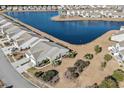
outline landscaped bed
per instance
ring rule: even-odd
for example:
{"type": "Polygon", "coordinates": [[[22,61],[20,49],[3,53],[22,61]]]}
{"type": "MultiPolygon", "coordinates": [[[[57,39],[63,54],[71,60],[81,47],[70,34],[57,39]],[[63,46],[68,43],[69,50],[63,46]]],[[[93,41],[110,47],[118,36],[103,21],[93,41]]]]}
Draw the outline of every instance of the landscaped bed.
{"type": "Polygon", "coordinates": [[[68,79],[74,79],[78,78],[81,72],[83,72],[83,70],[91,63],[89,61],[77,60],[74,65],[73,67],[68,67],[66,72],[65,73],[65,77],[68,79]]]}
{"type": "Polygon", "coordinates": [[[59,80],[59,74],[58,76],[59,72],[55,70],[49,70],[45,72],[39,71],[40,72],[35,72],[35,74],[34,75],[38,78],[42,80],[51,84],[54,84],[58,82],[59,80]]]}

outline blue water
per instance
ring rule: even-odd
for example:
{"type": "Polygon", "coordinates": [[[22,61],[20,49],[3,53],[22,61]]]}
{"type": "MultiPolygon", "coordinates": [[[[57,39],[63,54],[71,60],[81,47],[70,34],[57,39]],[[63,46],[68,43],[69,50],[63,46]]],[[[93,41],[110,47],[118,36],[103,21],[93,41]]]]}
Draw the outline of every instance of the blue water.
{"type": "Polygon", "coordinates": [[[57,15],[57,12],[8,12],[7,14],[17,19],[34,27],[51,35],[64,41],[68,42],[72,44],[83,44],[88,43],[92,41],[102,35],[106,32],[110,30],[116,30],[120,29],[120,26],[124,25],[124,22],[118,22],[110,21],[112,22],[106,21],[81,21],[65,22],[57,22],[51,21],[51,19],[50,18],[57,15]]]}

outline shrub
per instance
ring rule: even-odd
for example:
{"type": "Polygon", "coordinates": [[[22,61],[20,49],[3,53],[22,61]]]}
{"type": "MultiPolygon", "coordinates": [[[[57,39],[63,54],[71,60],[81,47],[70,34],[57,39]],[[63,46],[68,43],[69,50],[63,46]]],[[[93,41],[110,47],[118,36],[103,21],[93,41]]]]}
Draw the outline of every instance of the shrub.
{"type": "Polygon", "coordinates": [[[54,70],[49,70],[45,72],[44,73],[41,77],[43,80],[47,82],[53,79],[58,73],[58,71],[54,70]]]}
{"type": "Polygon", "coordinates": [[[44,60],[38,65],[40,66],[44,66],[50,63],[50,60],[48,58],[44,60]]]}
{"type": "Polygon", "coordinates": [[[93,85],[86,87],[89,88],[99,88],[99,85],[96,83],[93,84],[93,85]]]}
{"type": "Polygon", "coordinates": [[[102,51],[102,47],[101,47],[98,45],[97,44],[94,48],[94,49],[96,53],[97,54],[101,52],[102,51]]]}
{"type": "Polygon", "coordinates": [[[107,64],[106,62],[102,62],[101,65],[101,67],[105,68],[107,64]]]}
{"type": "Polygon", "coordinates": [[[62,61],[63,60],[55,60],[51,63],[55,66],[61,65],[62,61]]]}
{"type": "Polygon", "coordinates": [[[110,40],[108,41],[111,41],[111,37],[107,38],[110,40]]]}
{"type": "Polygon", "coordinates": [[[66,69],[70,72],[75,73],[77,69],[76,67],[69,67],[66,69]]]}
{"type": "Polygon", "coordinates": [[[112,58],[113,57],[109,54],[105,54],[107,55],[104,55],[104,60],[106,61],[110,61],[112,58]]]}
{"type": "Polygon", "coordinates": [[[114,72],[112,76],[114,78],[118,81],[123,81],[124,79],[124,71],[123,71],[120,69],[119,69],[115,71],[114,72]]]}
{"type": "Polygon", "coordinates": [[[99,86],[101,88],[118,88],[119,87],[118,82],[111,76],[109,76],[105,78],[99,86]]]}
{"type": "Polygon", "coordinates": [[[65,77],[68,79],[75,79],[79,77],[79,73],[75,72],[77,71],[77,68],[75,67],[69,67],[65,73],[65,77]]]}
{"type": "Polygon", "coordinates": [[[77,54],[77,52],[75,51],[70,50],[67,55],[67,57],[71,58],[75,58],[77,54]]]}
{"type": "Polygon", "coordinates": [[[84,57],[87,59],[91,60],[92,58],[93,60],[93,54],[87,53],[84,57]]]}
{"type": "Polygon", "coordinates": [[[85,61],[80,59],[76,61],[74,65],[76,67],[83,67],[83,68],[87,67],[90,63],[89,61],[85,61]]]}
{"type": "Polygon", "coordinates": [[[45,72],[40,71],[39,72],[35,72],[35,76],[38,77],[42,76],[44,73],[45,72]]]}
{"type": "Polygon", "coordinates": [[[80,73],[84,70],[83,69],[87,67],[90,63],[89,61],[77,60],[74,65],[74,67],[71,67],[67,68],[67,71],[65,73],[66,78],[71,79],[77,79],[75,78],[79,77],[80,73]]]}
{"type": "Polygon", "coordinates": [[[87,67],[90,63],[89,61],[77,60],[74,65],[74,67],[78,68],[77,69],[77,72],[80,73],[84,70],[83,69],[87,67]]]}

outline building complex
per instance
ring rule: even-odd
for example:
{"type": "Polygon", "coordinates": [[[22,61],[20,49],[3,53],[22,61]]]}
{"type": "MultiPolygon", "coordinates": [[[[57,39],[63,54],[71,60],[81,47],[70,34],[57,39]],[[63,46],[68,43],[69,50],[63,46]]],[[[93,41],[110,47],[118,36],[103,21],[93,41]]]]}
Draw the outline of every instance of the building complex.
{"type": "Polygon", "coordinates": [[[0,15],[0,39],[3,52],[4,50],[5,55],[9,58],[11,57],[11,58],[15,59],[14,66],[16,62],[17,63],[16,65],[17,69],[19,66],[17,65],[22,65],[18,62],[25,64],[23,63],[30,62],[31,65],[32,63],[32,66],[40,66],[41,63],[42,65],[43,60],[48,59],[49,59],[51,63],[53,60],[60,59],[70,50],[54,42],[52,42],[45,38],[41,36],[36,34],[27,28],[22,26],[15,22],[7,18],[2,15],[0,15]],[[16,60],[15,56],[18,57],[15,55],[21,54],[19,53],[23,54],[23,56],[20,60],[16,60]]]}

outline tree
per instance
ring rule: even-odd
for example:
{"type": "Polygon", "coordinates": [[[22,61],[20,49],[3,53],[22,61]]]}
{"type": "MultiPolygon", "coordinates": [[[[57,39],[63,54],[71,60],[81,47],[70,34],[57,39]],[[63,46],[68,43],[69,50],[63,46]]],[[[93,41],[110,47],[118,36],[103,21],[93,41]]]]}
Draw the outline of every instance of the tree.
{"type": "Polygon", "coordinates": [[[101,52],[102,51],[102,47],[101,47],[98,45],[97,44],[94,48],[94,49],[96,53],[97,54],[101,52]]]}
{"type": "Polygon", "coordinates": [[[107,55],[104,55],[104,60],[106,61],[110,61],[112,58],[113,57],[109,54],[105,54],[107,55]]]}
{"type": "Polygon", "coordinates": [[[107,76],[109,77],[105,77],[105,78],[99,86],[101,88],[118,88],[119,87],[118,82],[111,76],[107,76]]]}
{"type": "Polygon", "coordinates": [[[87,53],[84,57],[87,59],[91,60],[92,58],[93,60],[93,54],[87,53]]]}

